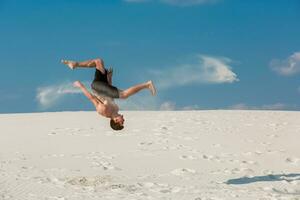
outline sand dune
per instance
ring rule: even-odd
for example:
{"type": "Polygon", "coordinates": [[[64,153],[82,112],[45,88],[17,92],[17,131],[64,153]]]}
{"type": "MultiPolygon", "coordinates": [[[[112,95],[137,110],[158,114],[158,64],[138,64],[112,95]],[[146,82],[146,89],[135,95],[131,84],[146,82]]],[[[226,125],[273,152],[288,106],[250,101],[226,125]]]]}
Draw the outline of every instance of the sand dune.
{"type": "Polygon", "coordinates": [[[162,199],[195,200],[250,199],[273,200],[300,199],[300,112],[260,111],[221,111],[136,112],[130,111],[124,112],[126,127],[122,132],[116,132],[111,130],[106,119],[97,116],[96,112],[67,112],[24,114],[0,114],[0,199],[27,200],[53,200],[146,199],[153,200],[162,199]]]}

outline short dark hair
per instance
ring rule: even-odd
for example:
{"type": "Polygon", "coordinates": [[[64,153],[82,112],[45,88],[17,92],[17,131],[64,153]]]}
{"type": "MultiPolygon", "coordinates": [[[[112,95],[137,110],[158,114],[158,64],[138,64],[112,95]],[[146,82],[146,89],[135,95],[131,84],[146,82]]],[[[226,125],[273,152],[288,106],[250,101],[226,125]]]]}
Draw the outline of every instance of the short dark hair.
{"type": "Polygon", "coordinates": [[[110,125],[113,130],[121,130],[125,127],[124,126],[118,123],[116,123],[112,118],[110,121],[110,125]]]}

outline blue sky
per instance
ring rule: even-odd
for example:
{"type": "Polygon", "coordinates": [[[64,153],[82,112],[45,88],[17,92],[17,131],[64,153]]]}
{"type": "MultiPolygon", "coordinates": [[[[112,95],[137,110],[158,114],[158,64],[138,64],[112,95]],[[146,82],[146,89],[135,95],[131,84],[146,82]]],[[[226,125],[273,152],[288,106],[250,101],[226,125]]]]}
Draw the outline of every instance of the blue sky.
{"type": "Polygon", "coordinates": [[[40,1],[0,0],[0,56],[1,60],[0,87],[0,113],[59,111],[72,110],[93,110],[93,105],[70,84],[79,79],[89,86],[95,71],[91,69],[71,70],[60,63],[60,59],[86,60],[100,57],[104,59],[106,66],[113,66],[115,70],[113,83],[121,89],[151,79],[157,84],[158,96],[152,97],[147,90],[120,103],[121,109],[157,110],[208,109],[263,109],[300,110],[300,0],[285,1],[257,0],[250,1],[234,0],[100,0],[44,0],[40,1]]]}

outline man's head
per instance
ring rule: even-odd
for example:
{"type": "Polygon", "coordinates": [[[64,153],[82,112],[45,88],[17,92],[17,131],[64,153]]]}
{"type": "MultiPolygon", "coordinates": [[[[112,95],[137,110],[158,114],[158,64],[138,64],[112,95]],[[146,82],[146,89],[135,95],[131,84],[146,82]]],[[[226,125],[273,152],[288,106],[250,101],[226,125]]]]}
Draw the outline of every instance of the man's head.
{"type": "Polygon", "coordinates": [[[117,115],[117,116],[111,119],[110,121],[110,125],[112,129],[117,130],[121,130],[125,127],[123,126],[125,119],[124,121],[123,115],[117,115]]]}

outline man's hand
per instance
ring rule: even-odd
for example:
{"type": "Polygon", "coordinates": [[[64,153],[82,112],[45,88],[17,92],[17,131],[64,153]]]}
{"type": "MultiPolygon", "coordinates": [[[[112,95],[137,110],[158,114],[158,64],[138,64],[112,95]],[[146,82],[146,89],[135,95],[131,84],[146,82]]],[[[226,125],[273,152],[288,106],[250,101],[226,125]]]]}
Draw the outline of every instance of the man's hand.
{"type": "Polygon", "coordinates": [[[75,81],[73,84],[74,87],[76,87],[80,88],[84,85],[79,81],[75,81]]]}
{"type": "Polygon", "coordinates": [[[109,74],[107,75],[112,77],[113,73],[113,68],[111,66],[108,70],[107,74],[109,74]]]}

